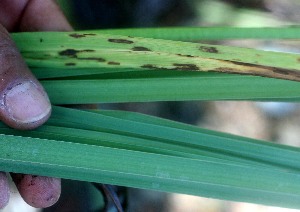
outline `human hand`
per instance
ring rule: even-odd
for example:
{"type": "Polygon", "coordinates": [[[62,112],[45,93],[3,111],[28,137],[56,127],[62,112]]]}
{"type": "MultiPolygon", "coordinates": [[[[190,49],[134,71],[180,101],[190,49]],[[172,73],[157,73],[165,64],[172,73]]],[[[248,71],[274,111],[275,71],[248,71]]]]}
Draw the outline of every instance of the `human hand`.
{"type": "MultiPolygon", "coordinates": [[[[24,130],[33,129],[43,124],[49,118],[51,111],[51,106],[47,95],[41,85],[31,73],[23,60],[14,43],[11,39],[7,31],[69,31],[72,29],[57,5],[54,0],[2,0],[0,10],[0,119],[11,127],[24,130]]],[[[24,200],[33,207],[42,208],[51,206],[59,199],[61,186],[60,179],[40,176],[17,174],[10,174],[24,200]]],[[[5,207],[9,199],[9,188],[6,174],[0,171],[0,208],[5,207]]]]}

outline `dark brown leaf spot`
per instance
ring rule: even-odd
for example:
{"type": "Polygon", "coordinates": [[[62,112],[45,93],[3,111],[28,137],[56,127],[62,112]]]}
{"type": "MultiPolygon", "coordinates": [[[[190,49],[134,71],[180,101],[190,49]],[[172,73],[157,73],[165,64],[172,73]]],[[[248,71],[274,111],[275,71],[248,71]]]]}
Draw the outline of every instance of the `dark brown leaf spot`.
{"type": "Polygon", "coordinates": [[[96,50],[89,50],[91,49],[83,50],[67,49],[65,50],[64,50],[60,52],[59,51],[59,55],[63,56],[67,56],[72,58],[76,58],[77,57],[77,53],[84,52],[93,52],[96,50]]]}
{"type": "Polygon", "coordinates": [[[70,37],[77,38],[82,38],[88,36],[94,36],[97,34],[87,33],[81,34],[75,33],[69,34],[70,37]]]}
{"type": "Polygon", "coordinates": [[[178,56],[183,57],[187,57],[192,58],[196,56],[189,55],[177,54],[178,56]]]}
{"type": "Polygon", "coordinates": [[[76,64],[77,63],[73,63],[69,62],[71,63],[65,63],[66,66],[75,66],[76,64]]]}
{"type": "Polygon", "coordinates": [[[40,37],[40,43],[44,42],[43,41],[42,37],[41,39],[40,37]]]}
{"type": "Polygon", "coordinates": [[[242,72],[238,69],[232,68],[220,67],[218,68],[217,68],[214,70],[208,72],[219,72],[232,74],[247,75],[258,76],[262,76],[266,77],[270,75],[263,74],[262,72],[262,74],[252,73],[246,72],[242,72]]]}
{"type": "Polygon", "coordinates": [[[141,68],[152,69],[157,69],[158,67],[154,65],[150,64],[144,64],[146,65],[142,65],[141,68]]]}
{"type": "Polygon", "coordinates": [[[292,74],[292,72],[288,70],[277,68],[272,68],[272,71],[275,73],[286,75],[288,75],[292,74]]]}
{"type": "Polygon", "coordinates": [[[133,47],[132,50],[135,51],[152,51],[148,48],[140,46],[135,46],[137,47],[133,47]]]}
{"type": "Polygon", "coordinates": [[[235,61],[227,61],[230,63],[237,65],[248,66],[254,67],[258,67],[261,65],[258,65],[247,63],[235,61]]]}
{"type": "Polygon", "coordinates": [[[108,65],[120,65],[120,63],[118,62],[110,61],[109,60],[108,65]]]}
{"type": "Polygon", "coordinates": [[[187,70],[185,71],[199,70],[199,67],[197,65],[193,64],[181,64],[175,63],[173,64],[176,68],[174,69],[179,70],[187,70]]]}
{"type": "Polygon", "coordinates": [[[200,48],[199,49],[204,52],[209,53],[219,53],[219,52],[216,47],[208,46],[200,46],[200,48]]]}
{"type": "Polygon", "coordinates": [[[133,41],[125,39],[113,39],[112,38],[108,39],[109,42],[118,43],[126,44],[130,44],[135,43],[133,41]]]}
{"type": "Polygon", "coordinates": [[[64,50],[58,53],[60,54],[58,55],[71,57],[75,57],[78,55],[76,55],[79,51],[72,49],[68,49],[64,50]]]}

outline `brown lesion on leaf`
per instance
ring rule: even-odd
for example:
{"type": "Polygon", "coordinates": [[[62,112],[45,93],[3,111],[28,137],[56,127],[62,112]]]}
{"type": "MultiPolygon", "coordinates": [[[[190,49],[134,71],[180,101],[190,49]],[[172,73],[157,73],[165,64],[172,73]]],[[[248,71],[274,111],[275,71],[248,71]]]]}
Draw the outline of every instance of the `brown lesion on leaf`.
{"type": "Polygon", "coordinates": [[[109,38],[108,41],[114,43],[130,44],[133,44],[134,42],[130,40],[126,39],[121,39],[109,38]]]}
{"type": "Polygon", "coordinates": [[[161,66],[154,64],[145,64],[139,67],[146,69],[157,70],[192,71],[204,71],[217,72],[237,74],[244,75],[249,75],[267,77],[283,79],[295,81],[300,81],[300,71],[292,69],[287,69],[268,66],[259,65],[247,63],[232,61],[220,60],[221,63],[223,63],[223,66],[216,67],[211,70],[200,69],[202,68],[195,64],[185,63],[174,63],[170,66],[161,66]]]}
{"type": "Polygon", "coordinates": [[[44,40],[43,39],[43,38],[40,38],[39,42],[40,41],[41,44],[44,40]]]}
{"type": "Polygon", "coordinates": [[[218,49],[216,47],[210,46],[200,46],[199,49],[200,50],[203,52],[210,53],[219,53],[218,49]]]}
{"type": "Polygon", "coordinates": [[[198,66],[194,64],[182,64],[174,63],[173,65],[175,66],[175,70],[182,70],[191,71],[200,70],[198,66]]]}
{"type": "Polygon", "coordinates": [[[268,71],[272,72],[276,74],[287,75],[294,75],[296,77],[300,77],[300,72],[287,69],[266,66],[253,64],[240,62],[232,61],[230,62],[237,65],[241,65],[247,67],[251,67],[264,70],[270,70],[268,71]]]}
{"type": "Polygon", "coordinates": [[[61,51],[59,53],[60,56],[67,56],[73,58],[77,58],[77,54],[83,52],[94,52],[95,50],[88,49],[84,50],[83,50],[68,49],[61,51]]]}
{"type": "Polygon", "coordinates": [[[70,37],[77,38],[82,38],[88,36],[94,36],[97,34],[89,33],[85,33],[81,34],[75,33],[69,34],[70,37]]]}
{"type": "Polygon", "coordinates": [[[158,69],[158,67],[154,65],[150,64],[145,64],[141,66],[141,68],[152,69],[158,69]]]}
{"type": "Polygon", "coordinates": [[[111,65],[120,65],[120,63],[118,62],[110,61],[106,64],[111,65]]]}
{"type": "Polygon", "coordinates": [[[195,56],[189,55],[179,54],[175,54],[178,56],[182,57],[186,57],[190,58],[197,57],[195,56]]]}
{"type": "Polygon", "coordinates": [[[150,64],[145,64],[141,66],[141,68],[150,69],[162,70],[166,70],[183,71],[196,71],[201,69],[196,65],[194,64],[184,64],[174,63],[173,65],[172,63],[173,67],[161,67],[156,65],[150,64]]]}
{"type": "Polygon", "coordinates": [[[282,76],[283,79],[288,79],[296,81],[300,81],[300,71],[284,69],[272,67],[270,69],[272,70],[274,74],[278,75],[278,74],[282,76]]]}
{"type": "Polygon", "coordinates": [[[71,63],[65,63],[66,66],[76,66],[76,63],[75,63],[69,62],[71,63]]]}
{"type": "Polygon", "coordinates": [[[243,74],[256,76],[269,77],[283,79],[296,81],[300,81],[300,71],[294,70],[285,69],[281,68],[266,66],[253,64],[240,62],[232,61],[223,61],[232,64],[241,66],[240,68],[238,67],[234,68],[230,67],[220,67],[215,69],[215,71],[228,73],[239,74],[243,74]]]}
{"type": "Polygon", "coordinates": [[[146,69],[159,70],[177,70],[175,68],[171,68],[156,66],[158,65],[149,64],[145,64],[139,67],[146,69]]]}
{"type": "MultiPolygon", "coordinates": [[[[87,49],[83,50],[67,49],[60,52],[59,51],[59,55],[77,59],[78,60],[83,60],[92,61],[103,62],[107,61],[103,58],[99,57],[87,57],[83,58],[81,57],[79,58],[77,54],[79,53],[86,52],[95,52],[95,50],[87,49]]],[[[70,62],[65,64],[67,66],[72,66],[77,65],[73,62],[70,62]]]]}
{"type": "Polygon", "coordinates": [[[290,71],[284,69],[274,68],[271,70],[275,73],[286,75],[290,75],[291,74],[290,71]]]}
{"type": "Polygon", "coordinates": [[[252,73],[253,74],[249,74],[249,72],[243,72],[239,69],[235,68],[219,67],[220,68],[215,68],[215,69],[208,72],[216,72],[227,73],[234,74],[245,75],[260,76],[267,76],[267,75],[252,73]]]}
{"type": "Polygon", "coordinates": [[[236,61],[225,61],[232,64],[244,66],[259,67],[264,67],[264,66],[253,64],[247,63],[236,61]]]}
{"type": "Polygon", "coordinates": [[[134,51],[151,51],[149,48],[141,46],[136,46],[131,49],[134,51]]]}
{"type": "Polygon", "coordinates": [[[233,74],[244,75],[251,76],[268,77],[273,77],[269,74],[271,73],[262,72],[260,73],[256,72],[252,72],[252,70],[250,69],[246,71],[244,71],[244,72],[237,68],[227,68],[219,67],[221,68],[217,68],[214,70],[208,72],[217,72],[233,74]]]}

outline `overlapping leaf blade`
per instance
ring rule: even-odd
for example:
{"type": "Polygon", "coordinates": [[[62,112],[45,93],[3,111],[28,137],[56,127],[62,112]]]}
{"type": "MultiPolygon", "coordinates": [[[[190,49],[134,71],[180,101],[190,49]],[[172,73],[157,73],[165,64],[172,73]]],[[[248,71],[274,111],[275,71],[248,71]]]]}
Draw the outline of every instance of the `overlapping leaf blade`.
{"type": "MultiPolygon", "coordinates": [[[[114,32],[124,35],[112,35],[100,30],[91,32],[37,33],[28,33],[12,34],[23,55],[33,71],[42,81],[54,104],[75,104],[109,102],[131,102],[176,100],[174,101],[191,100],[256,100],[279,101],[299,101],[299,84],[294,82],[250,76],[231,75],[219,73],[199,73],[202,71],[234,71],[257,74],[261,71],[263,76],[265,71],[276,77],[293,78],[300,71],[299,54],[291,54],[225,46],[218,46],[194,43],[125,36],[128,30],[114,32]],[[194,68],[199,69],[197,73],[186,72],[194,68]],[[174,71],[182,69],[187,71],[174,71]]],[[[282,29],[268,28],[260,29],[228,29],[230,34],[235,31],[241,37],[244,31],[262,36],[271,32],[278,32],[278,38],[285,38],[289,35],[296,39],[299,28],[289,28],[286,32],[282,29]]],[[[194,37],[201,36],[201,30],[217,35],[218,29],[179,29],[183,33],[196,32],[194,37]]],[[[162,34],[167,34],[165,38],[171,35],[174,29],[162,29],[162,34]]],[[[158,31],[154,29],[149,29],[151,36],[158,31]]],[[[137,30],[137,34],[142,30],[137,30]]]]}
{"type": "Polygon", "coordinates": [[[55,107],[50,121],[43,127],[32,133],[17,131],[1,126],[0,133],[16,135],[1,135],[1,170],[22,172],[80,180],[106,183],[172,192],[178,192],[239,201],[245,201],[289,207],[299,207],[300,189],[298,182],[300,177],[299,166],[300,152],[298,148],[288,147],[200,129],[191,126],[134,113],[115,111],[101,111],[91,112],[55,107]],[[118,136],[123,138],[116,140],[118,136]],[[152,146],[153,142],[157,143],[152,146]]]}
{"type": "Polygon", "coordinates": [[[95,79],[55,80],[46,80],[42,81],[53,103],[58,104],[75,104],[92,103],[130,102],[168,101],[201,100],[253,100],[276,101],[299,101],[300,93],[300,84],[296,82],[284,80],[264,78],[260,77],[232,75],[209,74],[195,73],[173,76],[169,74],[164,76],[160,74],[156,77],[154,73],[148,72],[144,76],[128,78],[124,77],[105,79],[95,79]]]}
{"type": "Polygon", "coordinates": [[[237,73],[267,76],[297,80],[300,70],[299,55],[295,54],[272,52],[243,48],[212,45],[175,41],[146,38],[104,34],[100,32],[91,33],[79,32],[52,32],[26,33],[14,34],[13,36],[22,54],[30,66],[34,67],[75,69],[80,68],[109,68],[150,69],[183,70],[228,72],[229,73],[237,73]],[[33,50],[29,44],[33,43],[37,44],[33,50]],[[281,57],[280,60],[273,59],[281,57]]]}

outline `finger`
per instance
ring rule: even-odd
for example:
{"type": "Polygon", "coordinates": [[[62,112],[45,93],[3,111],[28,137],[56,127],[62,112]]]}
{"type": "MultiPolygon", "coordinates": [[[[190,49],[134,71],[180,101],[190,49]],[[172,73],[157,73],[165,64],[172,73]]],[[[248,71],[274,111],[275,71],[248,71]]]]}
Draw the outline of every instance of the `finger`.
{"type": "MultiPolygon", "coordinates": [[[[0,10],[0,23],[3,23],[8,30],[35,31],[67,31],[72,30],[72,28],[54,1],[50,0],[45,1],[43,0],[2,0],[0,10]]],[[[43,177],[37,177],[39,184],[45,186],[38,186],[38,189],[28,189],[21,183],[19,183],[18,189],[24,200],[35,207],[46,207],[56,202],[59,196],[61,190],[60,181],[59,179],[43,177]],[[34,197],[38,196],[43,197],[38,193],[45,194],[49,194],[49,192],[54,195],[52,200],[48,198],[37,199],[34,197]],[[49,185],[49,182],[54,182],[55,186],[49,185]],[[35,199],[35,203],[30,203],[30,201],[34,199],[35,199]]],[[[18,101],[23,102],[23,99],[17,98],[19,92],[19,96],[23,96],[25,101],[30,101],[28,96],[32,96],[32,103],[39,100],[38,104],[49,103],[49,101],[40,100],[43,98],[49,100],[40,86],[30,73],[29,79],[33,79],[30,82],[34,82],[36,90],[41,91],[42,95],[38,95],[34,96],[30,95],[22,95],[20,91],[12,93],[17,95],[12,95],[16,101],[12,101],[10,105],[17,105],[18,101]]],[[[33,123],[20,125],[20,124],[11,123],[10,118],[6,118],[5,111],[2,119],[15,128],[28,129],[34,128],[40,125],[49,117],[50,113],[43,113],[44,117],[39,115],[40,120],[33,123]]],[[[22,175],[24,179],[31,179],[32,175],[22,175]]],[[[24,117],[33,117],[33,114],[29,113],[24,117]]],[[[29,89],[24,90],[32,90],[31,84],[27,83],[29,89]]],[[[22,73],[27,77],[28,70],[22,73]]],[[[24,69],[24,62],[21,62],[23,71],[24,69]]],[[[21,61],[19,54],[16,60],[21,61]]],[[[23,111],[19,111],[19,113],[24,115],[23,111]]],[[[39,109],[42,111],[43,107],[39,109]]],[[[46,106],[44,112],[46,111],[46,106]]],[[[1,56],[0,61],[1,63],[1,56]]]]}
{"type": "Polygon", "coordinates": [[[6,174],[4,172],[0,172],[0,209],[4,208],[7,204],[9,200],[9,189],[8,180],[6,174]]]}
{"type": "Polygon", "coordinates": [[[10,126],[17,129],[32,129],[38,127],[46,121],[50,115],[51,111],[51,106],[47,95],[40,84],[31,73],[26,65],[12,40],[10,38],[6,30],[0,25],[0,81],[1,79],[0,88],[0,119],[10,126]]]}
{"type": "Polygon", "coordinates": [[[68,31],[72,29],[72,28],[61,11],[59,7],[54,0],[1,0],[0,15],[0,23],[9,31],[68,31]]]}
{"type": "Polygon", "coordinates": [[[56,4],[54,0],[31,0],[27,5],[22,17],[19,28],[22,31],[69,31],[73,29],[66,19],[64,15],[57,4],[56,4]]]}
{"type": "Polygon", "coordinates": [[[57,202],[59,198],[61,189],[61,183],[60,179],[33,175],[15,174],[11,174],[12,178],[16,185],[20,193],[20,194],[26,203],[34,207],[39,208],[45,208],[50,206],[57,202]]]}

